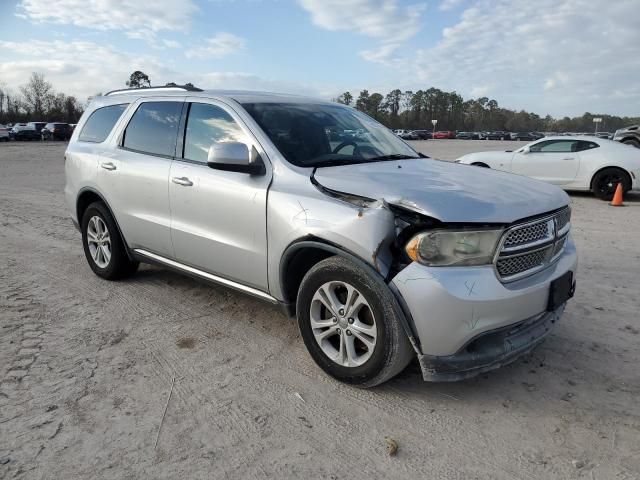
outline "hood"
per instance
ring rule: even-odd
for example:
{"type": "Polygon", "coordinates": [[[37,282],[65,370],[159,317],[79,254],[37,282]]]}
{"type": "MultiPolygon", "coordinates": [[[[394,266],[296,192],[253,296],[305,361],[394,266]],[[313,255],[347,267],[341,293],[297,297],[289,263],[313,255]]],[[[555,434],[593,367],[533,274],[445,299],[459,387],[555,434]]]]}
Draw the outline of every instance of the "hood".
{"type": "Polygon", "coordinates": [[[385,201],[423,214],[444,222],[459,223],[511,223],[517,220],[548,212],[570,204],[569,196],[558,187],[521,176],[489,169],[475,167],[430,159],[414,159],[318,168],[313,176],[320,185],[332,190],[385,201]]]}
{"type": "Polygon", "coordinates": [[[466,163],[472,161],[495,160],[502,158],[505,160],[509,160],[513,156],[514,152],[520,148],[511,151],[489,151],[477,152],[463,155],[458,159],[463,161],[466,163]]]}

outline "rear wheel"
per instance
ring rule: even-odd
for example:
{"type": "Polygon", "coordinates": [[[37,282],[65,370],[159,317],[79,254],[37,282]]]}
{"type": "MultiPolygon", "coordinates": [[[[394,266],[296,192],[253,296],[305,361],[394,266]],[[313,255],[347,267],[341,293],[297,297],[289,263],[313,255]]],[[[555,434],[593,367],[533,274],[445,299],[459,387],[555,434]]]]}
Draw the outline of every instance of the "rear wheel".
{"type": "Polygon", "coordinates": [[[96,275],[109,280],[114,280],[130,276],[137,270],[139,263],[129,259],[124,243],[121,238],[114,219],[105,204],[101,202],[93,202],[85,211],[82,218],[82,238],[85,255],[89,265],[96,275]]]}
{"type": "Polygon", "coordinates": [[[596,197],[608,201],[612,199],[618,184],[622,184],[623,192],[627,192],[631,187],[631,180],[628,174],[624,170],[613,167],[611,168],[606,168],[596,173],[592,181],[592,191],[596,197]]]}
{"type": "Polygon", "coordinates": [[[314,361],[327,373],[340,381],[364,388],[380,384],[402,371],[413,357],[413,350],[399,320],[402,313],[395,298],[387,286],[362,267],[342,257],[334,256],[319,262],[306,274],[301,284],[297,300],[297,318],[300,331],[306,346],[314,361]]]}

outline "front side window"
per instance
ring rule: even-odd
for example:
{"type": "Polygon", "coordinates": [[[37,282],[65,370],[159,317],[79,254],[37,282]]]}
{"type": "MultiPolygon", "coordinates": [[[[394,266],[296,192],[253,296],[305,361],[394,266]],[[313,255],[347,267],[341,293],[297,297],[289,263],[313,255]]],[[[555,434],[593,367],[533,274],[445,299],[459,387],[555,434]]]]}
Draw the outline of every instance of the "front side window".
{"type": "Polygon", "coordinates": [[[572,140],[547,140],[549,141],[544,141],[531,146],[530,151],[534,153],[559,153],[576,152],[578,145],[578,141],[572,140]]]}
{"type": "Polygon", "coordinates": [[[175,147],[182,106],[182,102],[145,102],[140,105],[134,114],[126,128],[123,140],[123,147],[131,150],[154,155],[173,157],[175,153],[175,147]]]}
{"type": "Polygon", "coordinates": [[[238,142],[249,143],[248,139],[240,127],[226,111],[215,105],[196,103],[191,103],[186,126],[183,158],[203,163],[207,162],[209,148],[216,142],[238,142]]]}
{"type": "Polygon", "coordinates": [[[411,158],[420,158],[418,154],[391,131],[366,115],[352,108],[337,105],[304,103],[246,103],[242,105],[267,135],[287,161],[297,166],[306,167],[320,167],[341,164],[348,164],[411,158]]]}
{"type": "Polygon", "coordinates": [[[106,139],[128,104],[119,104],[103,107],[95,110],[90,116],[84,125],[79,135],[78,140],[83,142],[100,143],[106,139]]]}

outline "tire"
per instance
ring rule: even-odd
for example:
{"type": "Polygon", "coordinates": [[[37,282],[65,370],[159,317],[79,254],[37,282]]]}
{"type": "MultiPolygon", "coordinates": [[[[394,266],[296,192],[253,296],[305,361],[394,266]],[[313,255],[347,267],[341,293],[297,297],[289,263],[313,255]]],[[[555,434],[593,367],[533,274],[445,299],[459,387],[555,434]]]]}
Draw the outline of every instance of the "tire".
{"type": "Polygon", "coordinates": [[[613,197],[618,183],[621,183],[623,187],[623,193],[629,191],[631,187],[631,180],[627,172],[619,168],[613,167],[605,168],[595,174],[592,180],[592,191],[595,196],[603,200],[610,201],[613,197]]]}
{"type": "Polygon", "coordinates": [[[401,324],[402,312],[395,297],[384,282],[362,267],[343,257],[335,256],[321,261],[312,267],[303,278],[297,297],[297,319],[302,338],[311,356],[319,367],[335,379],[360,388],[367,388],[381,384],[401,372],[413,358],[414,352],[401,324]],[[349,316],[348,300],[356,298],[364,300],[363,304],[349,316]],[[334,302],[327,301],[328,296],[321,297],[322,293],[333,292],[334,302]],[[333,307],[333,311],[337,310],[335,318],[328,307],[330,303],[333,307]],[[354,289],[360,296],[352,296],[354,289]],[[325,337],[320,341],[317,337],[325,337]],[[363,340],[370,342],[368,346],[363,340]],[[347,307],[345,312],[341,307],[347,307]]]}
{"type": "Polygon", "coordinates": [[[103,202],[94,202],[88,206],[82,217],[81,226],[83,247],[87,261],[95,274],[102,278],[109,280],[115,280],[128,277],[137,271],[139,263],[129,259],[125,246],[113,217],[103,202]],[[89,239],[99,238],[101,243],[89,239]],[[101,234],[106,230],[106,236],[101,234]]]}
{"type": "Polygon", "coordinates": [[[624,140],[622,143],[633,146],[637,148],[640,148],[640,141],[635,139],[626,139],[628,140],[624,140]]]}

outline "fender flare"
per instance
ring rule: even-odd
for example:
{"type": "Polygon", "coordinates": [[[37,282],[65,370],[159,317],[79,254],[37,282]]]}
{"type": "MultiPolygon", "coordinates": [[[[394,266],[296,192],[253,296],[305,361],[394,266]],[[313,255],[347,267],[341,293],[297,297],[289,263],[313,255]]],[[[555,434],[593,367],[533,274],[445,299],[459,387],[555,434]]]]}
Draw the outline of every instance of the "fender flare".
{"type": "MultiPolygon", "coordinates": [[[[279,280],[282,292],[286,292],[285,285],[285,280],[289,263],[295,253],[304,248],[314,248],[323,250],[334,255],[341,256],[351,261],[368,272],[373,280],[377,282],[380,286],[388,288],[397,301],[398,315],[403,328],[413,347],[417,354],[422,355],[419,340],[416,331],[414,321],[408,306],[397,288],[391,283],[387,283],[382,275],[371,265],[355,254],[339,246],[325,240],[312,237],[313,238],[296,241],[290,244],[284,251],[280,261],[279,272],[279,280]]],[[[292,299],[284,299],[290,306],[292,299]]]]}
{"type": "Polygon", "coordinates": [[[76,197],[75,207],[76,211],[76,217],[78,221],[79,229],[81,231],[81,224],[82,220],[80,217],[78,209],[79,205],[78,205],[80,197],[85,193],[89,192],[97,196],[106,206],[114,220],[118,233],[124,244],[128,259],[132,261],[136,260],[128,244],[113,210],[103,195],[98,191],[94,188],[90,187],[82,187],[79,191],[76,197]]]}

